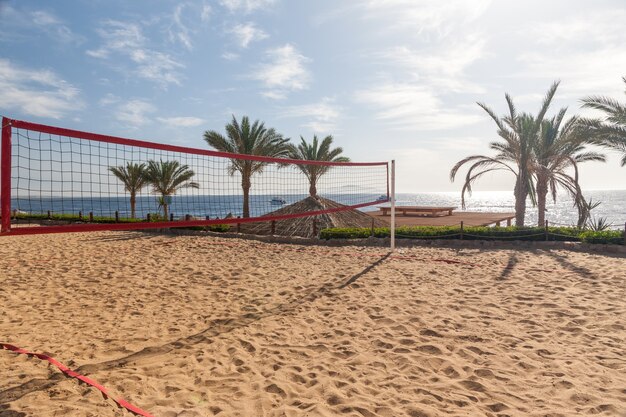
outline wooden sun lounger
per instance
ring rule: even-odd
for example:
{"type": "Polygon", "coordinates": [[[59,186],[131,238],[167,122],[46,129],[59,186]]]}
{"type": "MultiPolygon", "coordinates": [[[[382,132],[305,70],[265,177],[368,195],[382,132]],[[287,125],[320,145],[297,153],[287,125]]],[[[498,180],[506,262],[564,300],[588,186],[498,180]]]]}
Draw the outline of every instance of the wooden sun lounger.
{"type": "MultiPolygon", "coordinates": [[[[415,206],[395,206],[396,215],[400,213],[404,216],[411,214],[422,216],[436,217],[439,216],[447,216],[452,215],[452,211],[457,207],[437,207],[415,206]]],[[[391,207],[380,207],[380,210],[383,216],[390,215],[391,207]]]]}

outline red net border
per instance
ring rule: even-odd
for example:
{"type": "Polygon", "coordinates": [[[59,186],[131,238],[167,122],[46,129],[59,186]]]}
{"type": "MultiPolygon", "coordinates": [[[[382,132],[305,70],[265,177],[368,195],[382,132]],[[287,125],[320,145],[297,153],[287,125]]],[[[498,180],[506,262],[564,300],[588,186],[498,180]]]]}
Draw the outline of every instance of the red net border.
{"type": "Polygon", "coordinates": [[[228,224],[264,222],[314,216],[323,214],[343,211],[375,205],[389,200],[389,162],[336,162],[308,161],[237,154],[137,140],[63,128],[2,117],[2,124],[0,174],[0,235],[17,235],[118,230],[133,230],[182,227],[207,226],[217,224],[228,224]],[[26,129],[54,135],[74,137],[79,139],[168,151],[232,159],[249,160],[272,163],[287,163],[303,165],[340,166],[385,166],[387,174],[387,200],[379,200],[360,204],[325,210],[311,211],[286,215],[206,220],[190,220],[159,222],[122,223],[102,224],[74,224],[59,226],[46,226],[15,228],[11,229],[11,140],[12,128],[26,129]]]}

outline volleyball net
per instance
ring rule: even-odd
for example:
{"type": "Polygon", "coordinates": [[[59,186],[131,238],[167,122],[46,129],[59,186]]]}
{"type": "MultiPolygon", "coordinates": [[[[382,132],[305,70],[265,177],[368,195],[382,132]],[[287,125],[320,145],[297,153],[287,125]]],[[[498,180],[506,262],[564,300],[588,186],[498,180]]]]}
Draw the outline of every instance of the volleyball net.
{"type": "Polygon", "coordinates": [[[1,234],[21,234],[228,225],[306,217],[363,208],[390,200],[388,162],[345,163],[297,160],[228,153],[109,136],[3,118],[0,154],[0,194],[1,234]],[[332,202],[332,204],[305,204],[313,193],[315,202],[332,202]]]}

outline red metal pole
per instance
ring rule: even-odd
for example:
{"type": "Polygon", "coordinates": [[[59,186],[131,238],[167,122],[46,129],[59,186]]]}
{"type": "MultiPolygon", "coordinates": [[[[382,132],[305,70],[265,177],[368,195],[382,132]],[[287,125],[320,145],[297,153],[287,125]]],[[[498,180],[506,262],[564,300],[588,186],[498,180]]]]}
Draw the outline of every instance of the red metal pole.
{"type": "Polygon", "coordinates": [[[11,120],[4,117],[2,119],[2,128],[0,150],[1,157],[0,164],[0,214],[1,218],[0,233],[6,233],[10,231],[11,225],[11,120]]]}

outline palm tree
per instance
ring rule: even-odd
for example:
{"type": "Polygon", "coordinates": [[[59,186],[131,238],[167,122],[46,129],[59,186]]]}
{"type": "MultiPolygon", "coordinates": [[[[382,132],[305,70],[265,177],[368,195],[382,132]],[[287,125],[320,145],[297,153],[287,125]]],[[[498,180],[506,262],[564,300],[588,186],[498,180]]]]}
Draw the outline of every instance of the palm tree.
{"type": "Polygon", "coordinates": [[[131,218],[135,218],[136,212],[136,194],[145,186],[147,181],[145,175],[145,171],[146,167],[145,163],[138,163],[128,162],[126,166],[110,167],[109,169],[124,185],[125,190],[130,193],[130,198],[131,218]]]}
{"type": "MultiPolygon", "coordinates": [[[[582,121],[593,131],[595,138],[599,140],[601,145],[620,151],[623,155],[621,161],[621,166],[626,166],[626,104],[623,104],[611,98],[602,96],[590,96],[582,100],[583,107],[596,109],[605,112],[605,120],[589,119],[582,121]]],[[[626,84],[626,76],[622,79],[626,84]]]]}
{"type": "MultiPolygon", "coordinates": [[[[318,139],[314,134],[312,143],[307,143],[305,139],[301,136],[301,143],[297,146],[291,144],[289,158],[310,161],[339,162],[350,162],[349,158],[343,156],[339,156],[344,150],[340,147],[330,149],[334,138],[330,135],[326,136],[319,144],[318,139]]],[[[325,165],[303,165],[298,165],[298,167],[305,175],[309,181],[310,185],[309,192],[311,197],[317,197],[317,183],[320,177],[330,170],[333,166],[325,165]]]]}
{"type": "Polygon", "coordinates": [[[159,204],[163,207],[164,215],[167,221],[168,215],[169,197],[174,194],[179,190],[185,188],[199,188],[199,184],[195,182],[190,181],[195,174],[186,164],[182,165],[177,161],[159,161],[149,160],[146,168],[145,175],[147,181],[153,188],[153,192],[160,194],[159,204]]]}
{"type": "Polygon", "coordinates": [[[539,131],[544,118],[558,87],[559,83],[555,82],[548,90],[537,117],[524,113],[519,114],[510,95],[504,94],[508,107],[508,115],[499,118],[493,110],[483,103],[477,103],[493,120],[496,124],[498,134],[505,142],[492,142],[489,147],[497,152],[496,156],[475,155],[465,158],[457,163],[450,172],[450,179],[454,181],[459,168],[468,163],[472,163],[467,173],[462,190],[462,204],[465,208],[465,192],[471,193],[473,183],[486,173],[502,170],[513,173],[516,179],[514,188],[516,219],[516,226],[523,226],[526,209],[526,199],[530,196],[535,202],[534,188],[532,182],[533,143],[539,131]]]}
{"type": "MultiPolygon", "coordinates": [[[[233,114],[232,120],[225,128],[227,137],[215,131],[208,131],[204,132],[204,138],[208,145],[219,151],[230,153],[280,158],[288,157],[289,151],[288,138],[284,138],[272,128],[265,128],[264,123],[257,120],[251,125],[248,116],[243,116],[240,125],[233,114]]],[[[252,183],[251,179],[254,174],[262,172],[268,162],[232,158],[229,170],[230,176],[237,172],[241,173],[241,184],[243,192],[243,218],[250,217],[249,202],[249,194],[252,183]]]]}
{"type": "Polygon", "coordinates": [[[533,159],[532,170],[535,176],[538,213],[538,225],[542,227],[545,223],[546,199],[549,190],[556,203],[557,190],[559,186],[568,191],[575,201],[575,205],[580,209],[585,207],[578,200],[583,198],[578,181],[578,163],[590,161],[605,161],[604,155],[594,152],[585,152],[585,145],[595,143],[593,137],[588,134],[588,130],[579,124],[579,120],[575,115],[563,123],[567,108],[562,108],[558,114],[550,119],[543,120],[537,138],[533,143],[533,159]],[[566,171],[571,168],[575,171],[573,176],[566,171]]]}

